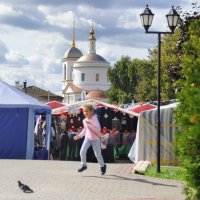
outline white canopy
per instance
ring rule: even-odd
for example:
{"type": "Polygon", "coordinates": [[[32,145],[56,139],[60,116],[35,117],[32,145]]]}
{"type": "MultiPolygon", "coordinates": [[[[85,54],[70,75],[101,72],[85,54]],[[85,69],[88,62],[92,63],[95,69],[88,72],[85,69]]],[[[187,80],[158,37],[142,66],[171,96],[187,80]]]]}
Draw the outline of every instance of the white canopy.
{"type": "MultiPolygon", "coordinates": [[[[156,163],[157,157],[157,109],[155,110],[151,110],[142,112],[138,120],[137,130],[135,142],[133,144],[128,155],[129,159],[136,163],[141,160],[147,160],[153,162],[151,163],[156,163]]],[[[174,113],[173,113],[177,106],[177,103],[173,103],[165,106],[161,106],[160,110],[161,122],[160,136],[161,140],[160,153],[161,151],[161,164],[177,164],[177,159],[174,152],[175,138],[175,133],[178,129],[178,127],[175,120],[174,113]]]]}
{"type": "Polygon", "coordinates": [[[121,112],[126,113],[130,115],[137,116],[139,116],[139,114],[131,111],[127,109],[119,108],[121,107],[117,106],[103,102],[95,100],[91,99],[93,100],[87,100],[83,101],[73,104],[68,105],[58,108],[52,110],[52,114],[60,114],[64,112],[79,112],[79,109],[86,104],[90,104],[94,106],[94,107],[98,105],[102,105],[109,108],[121,111],[121,112]]]}

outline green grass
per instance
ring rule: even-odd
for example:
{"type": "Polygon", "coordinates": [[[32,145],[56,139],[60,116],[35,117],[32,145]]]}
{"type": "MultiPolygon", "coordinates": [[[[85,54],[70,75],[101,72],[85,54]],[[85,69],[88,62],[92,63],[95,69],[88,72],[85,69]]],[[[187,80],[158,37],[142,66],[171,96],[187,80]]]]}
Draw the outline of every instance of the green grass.
{"type": "Polygon", "coordinates": [[[155,165],[151,165],[145,173],[144,175],[153,177],[169,179],[181,181],[184,181],[184,175],[183,177],[184,171],[184,169],[182,167],[178,166],[161,166],[161,170],[160,171],[162,172],[158,173],[157,174],[156,167],[155,165]]]}

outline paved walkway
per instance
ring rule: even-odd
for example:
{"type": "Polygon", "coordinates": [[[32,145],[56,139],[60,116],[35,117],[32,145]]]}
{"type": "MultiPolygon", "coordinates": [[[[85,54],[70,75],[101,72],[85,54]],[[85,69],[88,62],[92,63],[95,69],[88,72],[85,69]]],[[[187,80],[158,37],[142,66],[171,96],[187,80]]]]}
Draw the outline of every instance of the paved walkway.
{"type": "Polygon", "coordinates": [[[76,172],[79,167],[80,162],[66,161],[50,161],[16,160],[0,160],[0,200],[74,200],[142,200],[183,200],[184,198],[182,193],[183,185],[181,182],[175,181],[152,178],[133,174],[129,174],[133,166],[132,164],[107,164],[107,174],[101,177],[99,168],[96,163],[88,163],[88,170],[81,173],[76,172]],[[34,191],[34,193],[23,193],[18,187],[17,180],[30,186],[34,191]]]}

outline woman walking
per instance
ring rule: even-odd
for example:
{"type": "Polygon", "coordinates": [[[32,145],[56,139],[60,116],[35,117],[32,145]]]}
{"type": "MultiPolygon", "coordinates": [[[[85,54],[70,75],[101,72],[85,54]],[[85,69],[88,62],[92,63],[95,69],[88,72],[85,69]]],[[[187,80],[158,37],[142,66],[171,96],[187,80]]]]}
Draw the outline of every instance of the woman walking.
{"type": "Polygon", "coordinates": [[[78,172],[81,172],[87,169],[86,158],[87,151],[90,146],[92,146],[94,153],[100,166],[101,171],[101,175],[105,174],[106,172],[106,165],[104,162],[101,152],[101,139],[102,135],[101,132],[101,128],[97,117],[94,113],[92,105],[85,105],[83,108],[83,113],[85,117],[85,118],[83,121],[84,128],[81,132],[80,134],[75,136],[74,139],[77,140],[85,136],[85,138],[80,151],[81,162],[81,166],[78,170],[78,172]]]}

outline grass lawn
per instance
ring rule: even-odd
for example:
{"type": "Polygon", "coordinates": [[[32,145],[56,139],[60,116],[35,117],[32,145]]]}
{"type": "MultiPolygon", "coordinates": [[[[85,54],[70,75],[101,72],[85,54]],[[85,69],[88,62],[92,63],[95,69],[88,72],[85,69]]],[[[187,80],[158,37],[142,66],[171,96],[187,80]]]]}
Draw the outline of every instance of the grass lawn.
{"type": "Polygon", "coordinates": [[[153,177],[169,179],[181,181],[184,181],[184,175],[183,177],[184,171],[184,169],[182,167],[178,166],[161,166],[161,170],[160,171],[162,172],[158,173],[156,171],[156,165],[151,165],[145,173],[144,175],[153,177]]]}

